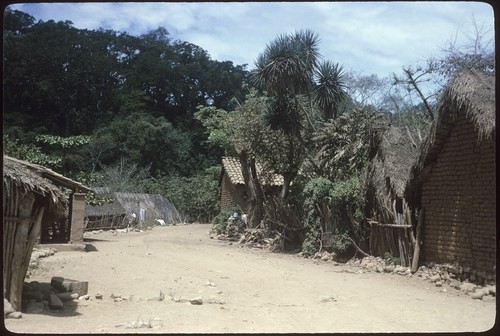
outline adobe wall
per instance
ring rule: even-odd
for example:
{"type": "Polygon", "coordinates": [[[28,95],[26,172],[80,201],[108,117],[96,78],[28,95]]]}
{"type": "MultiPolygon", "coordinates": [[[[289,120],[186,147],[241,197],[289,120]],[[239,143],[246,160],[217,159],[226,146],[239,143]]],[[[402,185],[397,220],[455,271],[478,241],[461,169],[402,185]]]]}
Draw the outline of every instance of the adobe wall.
{"type": "Polygon", "coordinates": [[[225,173],[222,180],[221,189],[221,210],[229,209],[234,207],[239,206],[245,210],[247,206],[247,202],[244,196],[245,191],[243,185],[233,185],[230,180],[228,175],[225,173]]]}
{"type": "Polygon", "coordinates": [[[72,202],[72,215],[70,216],[71,220],[71,230],[70,239],[73,244],[82,244],[83,242],[84,225],[85,209],[85,193],[73,193],[72,196],[73,197],[72,202]]]}
{"type": "Polygon", "coordinates": [[[494,141],[485,141],[479,144],[474,129],[474,125],[462,116],[457,119],[449,137],[440,152],[429,177],[422,185],[422,205],[425,209],[425,220],[423,234],[423,261],[429,262],[457,264],[475,271],[478,279],[490,278],[495,274],[496,256],[496,205],[495,146],[494,141]]]}

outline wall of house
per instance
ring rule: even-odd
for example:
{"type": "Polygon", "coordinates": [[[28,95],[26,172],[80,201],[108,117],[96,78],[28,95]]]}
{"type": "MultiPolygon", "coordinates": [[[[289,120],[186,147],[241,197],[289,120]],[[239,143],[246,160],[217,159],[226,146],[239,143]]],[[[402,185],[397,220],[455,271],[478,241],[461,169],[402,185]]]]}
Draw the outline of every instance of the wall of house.
{"type": "Polygon", "coordinates": [[[422,205],[425,209],[425,217],[422,254],[424,261],[430,262],[456,264],[476,271],[479,278],[491,277],[495,274],[496,256],[496,204],[495,147],[494,140],[478,143],[473,123],[467,120],[462,116],[457,119],[454,125],[450,136],[443,146],[433,167],[429,177],[422,185],[422,205]]]}
{"type": "Polygon", "coordinates": [[[243,185],[235,185],[230,182],[229,176],[225,173],[222,180],[221,187],[221,209],[227,209],[232,208],[238,206],[242,208],[242,209],[246,209],[247,205],[247,201],[245,195],[245,190],[243,185]]]}

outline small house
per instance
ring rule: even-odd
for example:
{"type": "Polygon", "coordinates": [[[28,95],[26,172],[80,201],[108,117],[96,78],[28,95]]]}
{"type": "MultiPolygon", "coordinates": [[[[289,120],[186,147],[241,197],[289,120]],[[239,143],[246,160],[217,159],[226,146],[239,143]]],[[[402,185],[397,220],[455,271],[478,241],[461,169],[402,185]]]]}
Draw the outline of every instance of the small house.
{"type": "MultiPolygon", "coordinates": [[[[245,183],[240,163],[237,157],[222,157],[222,170],[220,184],[220,206],[222,210],[234,208],[239,208],[246,210],[248,206],[248,196],[246,192],[245,183]]],[[[261,165],[257,163],[257,174],[268,194],[278,194],[283,184],[283,177],[277,174],[273,174],[265,179],[262,173],[263,170],[261,165]]]]}
{"type": "Polygon", "coordinates": [[[38,238],[48,234],[55,222],[66,221],[70,226],[66,228],[71,238],[78,242],[83,242],[83,219],[84,199],[87,188],[77,182],[71,180],[44,167],[6,156],[4,156],[3,165],[3,268],[4,296],[16,310],[21,310],[22,288],[33,247],[36,243],[38,238]],[[73,191],[69,199],[60,188],[61,185],[72,188],[73,191]],[[70,218],[67,222],[68,212],[70,218]]]}
{"type": "Polygon", "coordinates": [[[496,184],[495,141],[496,137],[495,122],[495,75],[469,71],[457,75],[445,90],[439,104],[438,113],[419,155],[411,170],[411,175],[405,191],[410,207],[419,213],[423,224],[421,261],[456,265],[473,270],[477,280],[490,279],[495,276],[496,256],[496,184]]]}

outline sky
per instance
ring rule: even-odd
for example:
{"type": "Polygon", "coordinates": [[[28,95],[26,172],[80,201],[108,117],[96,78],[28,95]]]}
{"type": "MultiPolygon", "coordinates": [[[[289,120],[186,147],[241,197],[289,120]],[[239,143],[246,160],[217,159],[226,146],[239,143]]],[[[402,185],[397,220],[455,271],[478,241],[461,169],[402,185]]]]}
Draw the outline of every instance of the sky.
{"type": "Polygon", "coordinates": [[[171,38],[196,44],[206,50],[212,59],[222,61],[228,60],[238,65],[247,64],[250,71],[258,55],[263,52],[267,44],[279,35],[292,33],[298,30],[311,29],[320,36],[319,50],[324,58],[340,64],[346,70],[352,70],[366,75],[375,74],[383,77],[401,71],[402,66],[415,66],[433,56],[438,56],[453,40],[458,45],[470,44],[470,38],[476,36],[474,22],[481,32],[486,32],[485,39],[494,41],[494,10],[489,4],[480,2],[418,2],[203,2],[194,3],[171,2],[133,3],[129,2],[77,3],[31,3],[10,5],[14,9],[28,13],[38,20],[72,21],[74,27],[84,29],[110,29],[138,36],[161,26],[169,31],[171,38]]]}

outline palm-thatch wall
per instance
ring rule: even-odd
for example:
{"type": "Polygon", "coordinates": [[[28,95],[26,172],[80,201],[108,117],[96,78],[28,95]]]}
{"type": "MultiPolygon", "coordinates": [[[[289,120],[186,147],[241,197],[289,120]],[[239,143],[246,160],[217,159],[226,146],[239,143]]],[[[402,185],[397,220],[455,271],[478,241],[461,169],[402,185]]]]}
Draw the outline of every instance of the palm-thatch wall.
{"type": "Polygon", "coordinates": [[[142,208],[144,212],[144,220],[162,219],[166,224],[173,223],[179,223],[183,221],[183,217],[169,200],[158,194],[131,193],[119,192],[110,193],[113,199],[113,202],[100,205],[91,206],[87,206],[85,215],[86,219],[86,230],[117,228],[126,227],[129,223],[130,215],[135,214],[138,218],[142,208]]]}
{"type": "Polygon", "coordinates": [[[420,154],[411,170],[411,177],[406,187],[405,193],[412,209],[416,211],[425,210],[423,236],[422,257],[424,261],[457,264],[477,270],[477,278],[486,278],[493,275],[496,262],[496,170],[495,141],[496,137],[495,120],[495,75],[468,71],[457,75],[444,92],[439,105],[438,114],[424,143],[420,154]]]}
{"type": "Polygon", "coordinates": [[[413,237],[411,217],[411,212],[404,197],[405,185],[409,177],[410,168],[418,153],[418,148],[422,140],[419,130],[411,130],[407,127],[396,127],[392,126],[385,129],[379,130],[374,136],[370,151],[371,155],[370,162],[367,168],[365,179],[365,214],[370,231],[369,248],[372,255],[383,256],[388,252],[394,257],[399,257],[403,266],[410,265],[413,254],[413,237]]]}
{"type": "Polygon", "coordinates": [[[20,160],[12,159],[4,155],[3,172],[3,269],[4,296],[12,305],[15,310],[21,310],[22,287],[35,241],[40,232],[43,219],[61,217],[67,204],[67,197],[53,184],[20,160]]]}

